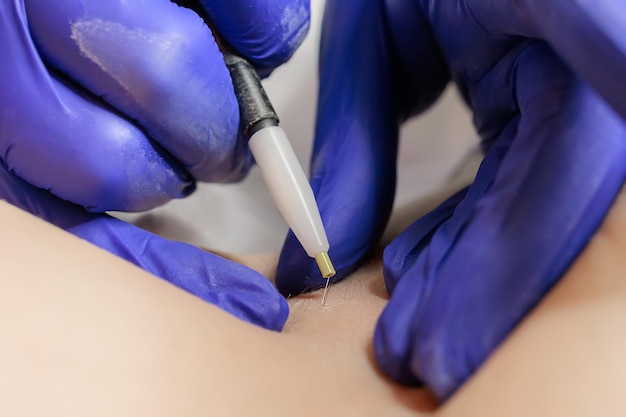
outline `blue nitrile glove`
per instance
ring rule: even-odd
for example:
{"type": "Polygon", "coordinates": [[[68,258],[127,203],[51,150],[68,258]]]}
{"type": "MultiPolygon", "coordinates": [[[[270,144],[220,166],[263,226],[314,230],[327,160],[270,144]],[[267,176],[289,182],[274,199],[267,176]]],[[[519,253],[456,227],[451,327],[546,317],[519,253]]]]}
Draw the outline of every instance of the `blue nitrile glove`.
{"type": "MultiPolygon", "coordinates": [[[[330,254],[342,277],[354,270],[377,241],[387,221],[394,194],[398,124],[432,104],[452,77],[472,110],[486,156],[473,184],[412,225],[384,251],[384,274],[391,299],[380,320],[375,334],[375,354],[382,369],[396,380],[407,383],[425,382],[440,399],[446,399],[467,379],[568,268],[597,229],[626,178],[626,34],[626,5],[614,0],[575,2],[564,0],[491,1],[477,0],[424,1],[409,0],[328,0],[321,49],[320,99],[311,178],[331,245],[330,254]]],[[[283,248],[277,279],[282,293],[295,293],[324,284],[291,235],[283,248]]]]}
{"type": "Polygon", "coordinates": [[[95,214],[87,212],[81,207],[62,200],[45,191],[32,186],[9,172],[4,163],[0,160],[0,198],[35,215],[128,261],[190,293],[248,322],[272,330],[281,330],[288,316],[288,307],[286,301],[277,291],[270,281],[253,270],[204,251],[194,246],[165,239],[105,214],[95,214]]]}
{"type": "MultiPolygon", "coordinates": [[[[107,1],[63,0],[5,0],[0,5],[0,48],[3,64],[0,69],[0,157],[12,172],[34,185],[95,212],[110,210],[138,211],[154,207],[171,199],[186,196],[195,189],[195,181],[229,182],[241,179],[248,170],[252,160],[245,140],[238,133],[239,115],[231,81],[222,57],[209,29],[195,12],[167,0],[107,1]]],[[[289,58],[306,34],[309,23],[309,0],[245,0],[239,1],[201,0],[212,22],[224,38],[265,74],[289,58]]]]}

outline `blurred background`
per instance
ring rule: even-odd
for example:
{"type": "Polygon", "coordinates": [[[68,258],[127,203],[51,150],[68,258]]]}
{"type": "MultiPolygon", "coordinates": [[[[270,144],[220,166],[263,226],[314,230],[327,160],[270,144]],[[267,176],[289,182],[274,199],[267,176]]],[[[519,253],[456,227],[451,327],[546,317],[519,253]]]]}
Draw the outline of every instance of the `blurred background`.
{"type": "MultiPolygon", "coordinates": [[[[146,213],[118,215],[124,219],[169,238],[216,250],[237,253],[259,253],[279,250],[288,228],[272,201],[258,169],[254,167],[244,182],[236,184],[199,184],[196,193],[183,200],[176,200],[146,213]]],[[[394,217],[387,233],[393,236],[448,195],[472,180],[479,161],[478,140],[471,122],[471,116],[459,97],[452,84],[434,107],[402,127],[401,135],[397,191],[394,209],[394,217]]],[[[277,69],[263,84],[281,120],[281,124],[291,141],[295,151],[307,174],[314,131],[318,82],[317,71],[317,59],[324,0],[311,0],[311,28],[306,40],[287,64],[277,69]]]]}

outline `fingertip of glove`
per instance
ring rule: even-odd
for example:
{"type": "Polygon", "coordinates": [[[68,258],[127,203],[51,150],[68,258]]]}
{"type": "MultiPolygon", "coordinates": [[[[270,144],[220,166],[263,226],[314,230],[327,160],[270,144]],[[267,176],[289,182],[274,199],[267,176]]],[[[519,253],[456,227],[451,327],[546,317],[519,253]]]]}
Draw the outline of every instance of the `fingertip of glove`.
{"type": "Polygon", "coordinates": [[[188,180],[188,181],[181,184],[180,191],[180,197],[183,198],[188,196],[192,194],[196,191],[197,187],[195,180],[191,179],[188,180]]]}
{"type": "Polygon", "coordinates": [[[411,371],[405,348],[395,335],[395,332],[386,325],[385,321],[381,318],[376,327],[373,340],[375,356],[379,366],[385,374],[395,381],[404,385],[417,386],[423,386],[422,381],[411,371]]]}
{"type": "Polygon", "coordinates": [[[394,380],[405,385],[427,386],[439,401],[443,401],[452,395],[471,373],[470,369],[465,366],[466,357],[459,357],[457,347],[465,344],[463,338],[466,333],[452,332],[449,328],[444,326],[443,312],[438,309],[434,319],[420,315],[420,307],[424,301],[424,281],[414,270],[403,276],[400,276],[398,286],[380,317],[374,333],[374,347],[376,359],[384,373],[394,380]]]}
{"type": "Polygon", "coordinates": [[[279,258],[276,274],[276,285],[280,293],[287,297],[294,296],[320,288],[324,285],[326,281],[320,274],[315,263],[306,253],[291,231],[289,232],[279,258]]]}
{"type": "MultiPolygon", "coordinates": [[[[325,286],[327,281],[321,274],[318,266],[314,259],[309,257],[290,230],[280,255],[276,275],[276,284],[280,293],[288,297],[316,290],[325,286]]],[[[333,250],[331,247],[329,254],[336,271],[336,275],[332,278],[333,282],[343,279],[355,271],[360,264],[357,262],[347,262],[340,255],[335,258],[333,250]]]]}
{"type": "Polygon", "coordinates": [[[266,320],[264,320],[264,328],[275,331],[281,331],[283,328],[288,318],[289,314],[289,307],[285,298],[281,296],[275,298],[275,302],[265,310],[269,312],[266,320]]]}
{"type": "Polygon", "coordinates": [[[269,280],[256,271],[239,264],[223,259],[211,254],[213,258],[210,262],[215,266],[217,272],[213,278],[212,289],[204,294],[206,300],[227,311],[242,320],[269,330],[278,331],[282,330],[289,314],[289,307],[284,297],[280,294],[269,280]]]}
{"type": "Polygon", "coordinates": [[[229,305],[220,305],[220,307],[227,310],[239,318],[245,321],[272,331],[281,331],[285,324],[289,314],[289,308],[285,299],[277,293],[273,296],[268,290],[267,296],[261,297],[257,294],[253,294],[246,296],[239,294],[234,294],[233,299],[226,303],[229,305]]]}

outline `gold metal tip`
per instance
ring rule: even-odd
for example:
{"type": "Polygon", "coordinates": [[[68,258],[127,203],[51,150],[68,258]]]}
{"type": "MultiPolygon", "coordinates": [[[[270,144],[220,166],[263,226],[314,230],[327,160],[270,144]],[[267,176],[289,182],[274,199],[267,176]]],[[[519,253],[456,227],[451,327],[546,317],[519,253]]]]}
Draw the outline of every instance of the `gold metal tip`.
{"type": "Polygon", "coordinates": [[[315,259],[322,275],[322,277],[327,279],[333,277],[336,273],[333,265],[327,252],[323,251],[315,255],[315,259]]]}

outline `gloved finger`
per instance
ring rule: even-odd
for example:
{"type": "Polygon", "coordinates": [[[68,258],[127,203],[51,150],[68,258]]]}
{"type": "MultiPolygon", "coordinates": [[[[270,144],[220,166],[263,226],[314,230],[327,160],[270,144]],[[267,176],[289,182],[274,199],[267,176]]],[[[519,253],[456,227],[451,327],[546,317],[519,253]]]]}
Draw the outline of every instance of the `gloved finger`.
{"type": "Polygon", "coordinates": [[[188,194],[194,189],[193,179],[175,162],[153,145],[138,128],[96,99],[77,90],[75,86],[50,74],[42,63],[30,39],[28,26],[24,10],[18,3],[11,1],[11,5],[0,7],[0,37],[3,41],[3,55],[11,64],[1,68],[0,95],[0,155],[11,171],[30,182],[63,198],[97,211],[113,209],[142,210],[188,194]]]}
{"type": "MultiPolygon", "coordinates": [[[[339,279],[354,271],[378,241],[388,219],[395,191],[396,160],[399,122],[430,105],[444,89],[449,77],[430,26],[411,3],[389,4],[362,0],[354,2],[328,1],[326,5],[322,35],[320,74],[320,88],[311,180],[330,242],[330,253],[339,279]],[[390,29],[389,16],[407,17],[396,22],[398,30],[390,29]],[[413,46],[413,54],[398,54],[399,48],[413,46]],[[412,36],[421,39],[419,45],[412,41],[412,36]],[[403,31],[410,27],[410,37],[403,31]]],[[[284,294],[294,294],[326,284],[313,261],[309,260],[293,235],[289,234],[283,247],[277,273],[277,285],[284,294]]]]}
{"type": "Polygon", "coordinates": [[[138,266],[152,274],[248,322],[272,330],[281,330],[288,316],[288,305],[268,280],[253,270],[186,244],[167,240],[107,215],[89,213],[80,207],[59,199],[41,189],[36,188],[10,173],[5,165],[0,161],[0,198],[64,229],[138,266]]]}
{"type": "Polygon", "coordinates": [[[25,0],[27,15],[36,45],[48,63],[137,123],[148,135],[183,165],[192,176],[201,181],[226,182],[240,180],[247,172],[252,160],[245,140],[239,133],[239,110],[228,71],[210,30],[196,13],[166,0],[88,2],[65,0],[53,3],[29,0],[25,0]]]}
{"type": "Polygon", "coordinates": [[[439,280],[439,268],[447,255],[455,250],[455,246],[462,237],[465,229],[472,220],[476,208],[491,186],[511,142],[502,138],[512,138],[517,130],[517,120],[512,120],[502,134],[501,139],[492,147],[482,162],[474,182],[467,188],[456,193],[430,213],[417,220],[385,248],[383,259],[384,280],[388,291],[392,296],[377,325],[374,338],[375,350],[378,362],[384,372],[401,383],[412,385],[419,385],[423,376],[415,371],[413,364],[416,360],[413,350],[416,339],[416,328],[420,323],[421,318],[420,314],[430,295],[439,280]]]}
{"type": "MultiPolygon", "coordinates": [[[[534,42],[520,54],[514,72],[521,118],[513,118],[490,151],[467,195],[469,200],[459,204],[451,218],[435,231],[427,245],[422,245],[403,268],[391,299],[380,319],[375,334],[375,349],[380,366],[393,378],[407,382],[424,381],[441,400],[449,397],[484,361],[515,326],[555,283],[578,255],[600,224],[626,178],[626,124],[596,92],[569,71],[544,44],[534,42]]],[[[405,242],[394,246],[403,248],[411,243],[405,242]]],[[[395,258],[386,252],[385,259],[395,258]]]]}
{"type": "Polygon", "coordinates": [[[494,35],[508,34],[535,37],[546,40],[563,60],[594,87],[623,117],[626,117],[626,87],[624,87],[623,78],[626,71],[626,37],[623,30],[626,25],[626,15],[623,2],[613,0],[581,1],[556,0],[547,2],[542,0],[530,0],[518,2],[472,0],[466,2],[473,16],[486,32],[494,35]]]}
{"type": "Polygon", "coordinates": [[[249,0],[231,1],[209,0],[198,0],[207,11],[214,26],[225,40],[255,65],[263,76],[267,75],[275,68],[287,61],[304,39],[310,26],[310,9],[309,0],[249,0]]]}
{"type": "MultiPolygon", "coordinates": [[[[342,277],[353,271],[380,236],[388,218],[394,194],[395,180],[395,165],[398,131],[392,89],[393,76],[381,9],[379,3],[366,0],[348,1],[330,0],[326,5],[321,43],[320,86],[315,144],[313,149],[311,182],[330,244],[329,254],[337,270],[337,277],[342,277]]],[[[322,277],[314,261],[308,257],[291,232],[283,246],[276,277],[277,286],[282,293],[294,295],[324,285],[326,281],[322,277]]]]}
{"type": "MultiPolygon", "coordinates": [[[[403,7],[362,0],[354,2],[328,1],[326,5],[322,35],[320,73],[320,88],[311,180],[331,247],[329,253],[337,270],[337,278],[342,278],[356,269],[379,239],[388,219],[395,191],[395,163],[397,151],[398,123],[413,113],[424,109],[434,101],[445,87],[449,76],[429,25],[412,5],[405,3],[403,7]],[[391,31],[387,20],[392,16],[409,16],[396,23],[399,31],[391,31]],[[399,48],[406,45],[415,46],[414,55],[395,55],[399,48]],[[422,40],[418,46],[402,31],[410,26],[412,35],[422,40]]],[[[307,257],[294,235],[290,232],[281,252],[276,279],[277,285],[283,294],[295,294],[325,285],[314,262],[307,257]]]]}

